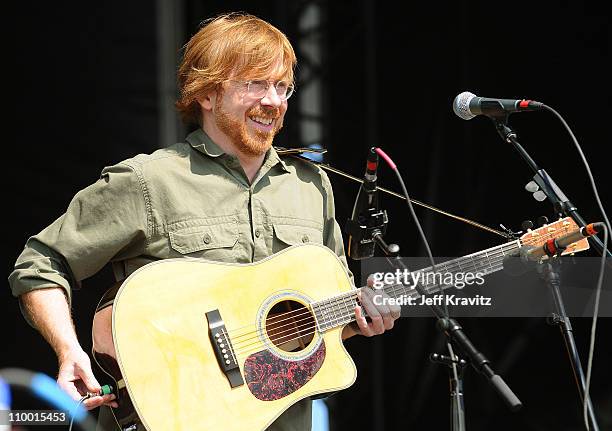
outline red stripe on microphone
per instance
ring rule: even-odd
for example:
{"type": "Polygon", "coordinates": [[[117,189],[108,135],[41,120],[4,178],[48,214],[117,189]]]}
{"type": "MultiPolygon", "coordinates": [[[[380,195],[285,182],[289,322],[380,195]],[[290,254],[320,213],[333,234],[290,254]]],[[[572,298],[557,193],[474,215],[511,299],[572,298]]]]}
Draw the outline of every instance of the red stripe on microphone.
{"type": "Polygon", "coordinates": [[[367,165],[366,167],[368,171],[376,171],[377,167],[377,162],[367,161],[367,165]]]}
{"type": "Polygon", "coordinates": [[[597,231],[594,226],[592,222],[591,224],[586,225],[585,228],[586,231],[589,236],[594,235],[598,232],[597,231]]]}
{"type": "Polygon", "coordinates": [[[529,106],[530,100],[521,100],[519,103],[519,107],[522,108],[527,108],[529,106]]]}
{"type": "Polygon", "coordinates": [[[555,255],[557,251],[557,248],[555,244],[555,240],[554,239],[550,239],[546,241],[545,245],[547,252],[548,255],[551,256],[555,255]]]}

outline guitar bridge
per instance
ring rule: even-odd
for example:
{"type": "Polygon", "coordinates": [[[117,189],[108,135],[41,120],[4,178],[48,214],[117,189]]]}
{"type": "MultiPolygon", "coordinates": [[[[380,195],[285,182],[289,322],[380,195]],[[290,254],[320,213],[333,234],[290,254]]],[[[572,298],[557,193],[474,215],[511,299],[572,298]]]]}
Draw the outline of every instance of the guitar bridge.
{"type": "Polygon", "coordinates": [[[205,314],[208,321],[209,337],[219,365],[226,376],[232,388],[243,385],[244,383],[233,347],[223,321],[218,310],[213,310],[205,314]]]}

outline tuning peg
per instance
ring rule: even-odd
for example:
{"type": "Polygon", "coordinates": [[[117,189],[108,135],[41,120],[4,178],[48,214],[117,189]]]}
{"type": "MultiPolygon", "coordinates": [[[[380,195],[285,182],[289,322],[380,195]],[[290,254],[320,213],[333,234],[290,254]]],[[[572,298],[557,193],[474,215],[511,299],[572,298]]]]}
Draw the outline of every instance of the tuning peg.
{"type": "Polygon", "coordinates": [[[537,222],[540,227],[545,225],[548,224],[549,219],[545,216],[540,216],[539,218],[538,216],[537,222]]]}
{"type": "Polygon", "coordinates": [[[525,189],[529,192],[533,193],[539,190],[539,187],[535,181],[530,181],[530,182],[526,184],[525,189]]]}
{"type": "Polygon", "coordinates": [[[544,201],[545,200],[547,196],[546,195],[542,190],[539,190],[534,193],[533,194],[534,199],[540,202],[544,201]]]}
{"type": "Polygon", "coordinates": [[[532,221],[528,220],[526,220],[522,222],[521,226],[524,232],[532,229],[534,225],[532,221]]]}

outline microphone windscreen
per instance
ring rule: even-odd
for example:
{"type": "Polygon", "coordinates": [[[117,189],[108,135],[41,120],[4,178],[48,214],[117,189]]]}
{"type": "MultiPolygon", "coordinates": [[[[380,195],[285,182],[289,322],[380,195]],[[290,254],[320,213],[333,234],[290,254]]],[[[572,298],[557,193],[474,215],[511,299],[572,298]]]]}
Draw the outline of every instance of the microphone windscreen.
{"type": "Polygon", "coordinates": [[[471,112],[469,108],[470,101],[476,96],[473,93],[465,91],[456,96],[453,103],[453,110],[458,117],[465,120],[469,120],[477,116],[471,112]]]}

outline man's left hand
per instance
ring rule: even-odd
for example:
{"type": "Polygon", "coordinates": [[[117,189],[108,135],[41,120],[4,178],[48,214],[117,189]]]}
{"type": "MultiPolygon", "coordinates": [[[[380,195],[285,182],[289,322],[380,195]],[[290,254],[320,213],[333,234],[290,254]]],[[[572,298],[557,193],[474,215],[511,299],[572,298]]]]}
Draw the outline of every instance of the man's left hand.
{"type": "MultiPolygon", "coordinates": [[[[370,287],[361,288],[358,294],[358,298],[361,306],[355,306],[356,323],[360,333],[367,337],[381,334],[393,328],[395,320],[400,317],[401,307],[395,304],[391,305],[386,298],[391,298],[381,289],[373,289],[370,287]],[[368,322],[364,316],[363,308],[372,321],[368,322]]],[[[370,286],[370,279],[368,283],[370,286]]]]}

